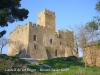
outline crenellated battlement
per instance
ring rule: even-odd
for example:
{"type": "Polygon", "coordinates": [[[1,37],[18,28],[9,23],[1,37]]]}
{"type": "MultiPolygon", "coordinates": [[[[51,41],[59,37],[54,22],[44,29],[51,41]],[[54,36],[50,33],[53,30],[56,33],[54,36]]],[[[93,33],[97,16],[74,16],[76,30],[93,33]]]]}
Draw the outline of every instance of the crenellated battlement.
{"type": "Polygon", "coordinates": [[[61,34],[59,35],[65,35],[67,33],[61,30],[58,30],[57,35],[61,34]]]}
{"type": "Polygon", "coordinates": [[[68,35],[73,35],[73,31],[71,31],[67,30],[66,33],[68,35]]]}
{"type": "MultiPolygon", "coordinates": [[[[34,23],[32,25],[32,22],[28,22],[27,25],[29,24],[29,26],[35,29],[48,31],[52,31],[53,29],[52,28],[48,28],[38,24],[34,23]]],[[[25,26],[24,24],[23,26],[25,26]]]]}
{"type": "Polygon", "coordinates": [[[34,23],[33,26],[36,26],[36,23],[34,23]]]}
{"type": "Polygon", "coordinates": [[[47,9],[45,9],[38,13],[39,14],[44,14],[42,13],[50,15],[55,17],[55,12],[53,12],[47,9]]]}
{"type": "Polygon", "coordinates": [[[54,16],[55,16],[55,12],[49,11],[51,10],[44,9],[44,13],[47,14],[54,16]]]}
{"type": "Polygon", "coordinates": [[[21,25],[17,25],[13,31],[9,33],[11,34],[10,35],[15,31],[21,28],[22,26],[21,25]]]}
{"type": "Polygon", "coordinates": [[[48,28],[38,24],[30,22],[27,23],[23,25],[17,25],[16,27],[10,34],[10,36],[13,32],[14,31],[22,29],[24,30],[26,26],[27,28],[29,25],[29,27],[34,29],[41,30],[48,32],[52,32],[56,34],[54,35],[58,37],[60,36],[67,35],[69,34],[69,35],[73,34],[73,32],[68,30],[65,31],[67,32],[65,32],[61,30],[56,31],[58,32],[54,32],[52,28],[48,28]]]}

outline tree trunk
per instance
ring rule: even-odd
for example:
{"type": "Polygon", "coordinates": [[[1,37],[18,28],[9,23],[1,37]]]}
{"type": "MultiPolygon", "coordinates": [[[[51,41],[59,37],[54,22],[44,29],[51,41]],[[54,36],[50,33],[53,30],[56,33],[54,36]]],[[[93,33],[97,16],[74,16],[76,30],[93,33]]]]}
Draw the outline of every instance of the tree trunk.
{"type": "Polygon", "coordinates": [[[86,56],[86,54],[83,48],[82,47],[83,51],[83,59],[85,64],[85,68],[87,68],[86,56]]]}
{"type": "Polygon", "coordinates": [[[2,48],[0,46],[0,54],[2,54],[2,48]]]}

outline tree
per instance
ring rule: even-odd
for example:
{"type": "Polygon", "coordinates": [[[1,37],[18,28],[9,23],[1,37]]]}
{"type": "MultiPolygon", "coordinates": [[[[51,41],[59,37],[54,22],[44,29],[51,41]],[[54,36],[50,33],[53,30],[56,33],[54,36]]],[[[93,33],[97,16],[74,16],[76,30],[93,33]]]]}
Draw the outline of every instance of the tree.
{"type": "Polygon", "coordinates": [[[2,51],[3,47],[7,45],[7,43],[8,43],[6,38],[5,37],[1,37],[0,40],[0,45],[1,53],[2,55],[2,51]]]}
{"type": "Polygon", "coordinates": [[[83,49],[84,46],[87,45],[88,42],[91,37],[90,38],[90,34],[89,36],[88,33],[85,27],[85,25],[80,25],[77,30],[78,34],[77,32],[78,43],[78,47],[82,49],[84,59],[85,65],[85,69],[87,67],[86,60],[83,49]]]}
{"type": "Polygon", "coordinates": [[[75,24],[75,27],[68,27],[72,30],[74,37],[74,48],[75,46],[74,51],[76,51],[79,56],[78,52],[79,53],[78,45],[78,41],[77,28],[78,28],[75,24]]]}
{"type": "MultiPolygon", "coordinates": [[[[92,22],[88,22],[88,24],[86,26],[87,29],[90,34],[92,34],[93,38],[92,36],[91,44],[96,44],[99,45],[98,41],[99,39],[96,37],[100,36],[99,34],[100,32],[99,30],[98,32],[99,28],[99,23],[98,23],[95,21],[90,21],[92,22]],[[95,40],[92,39],[96,38],[95,39],[95,40]],[[98,44],[97,44],[97,43],[98,43],[98,44]]],[[[91,62],[93,66],[96,66],[96,64],[97,60],[96,62],[98,55],[97,54],[97,50],[96,49],[92,50],[90,48],[90,56],[91,62]]],[[[98,20],[100,19],[96,19],[98,20]]],[[[99,22],[100,21],[98,21],[98,22],[99,22]]]]}
{"type": "Polygon", "coordinates": [[[89,34],[86,32],[85,25],[81,25],[83,24],[79,25],[74,25],[74,27],[70,27],[71,29],[74,33],[74,41],[76,50],[78,51],[78,47],[81,47],[81,49],[83,45],[86,45],[87,41],[89,38],[87,35],[89,34]]]}
{"type": "MultiPolygon", "coordinates": [[[[87,23],[87,24],[84,26],[83,30],[79,32],[83,32],[83,33],[81,33],[80,39],[81,39],[82,43],[80,41],[81,44],[83,49],[85,45],[89,45],[90,44],[90,45],[92,44],[92,45],[95,44],[95,41],[97,41],[99,36],[100,36],[99,34],[100,32],[98,31],[99,30],[99,24],[95,21],[93,20],[87,23]],[[84,30],[84,32],[83,31],[84,30]],[[84,33],[84,34],[83,33],[84,33]]],[[[96,63],[97,61],[96,61],[96,58],[97,58],[97,52],[96,52],[96,49],[95,50],[90,50],[90,59],[91,59],[91,62],[93,66],[96,66],[96,63]]],[[[85,57],[86,53],[85,54],[83,53],[84,56],[85,64],[86,65],[86,56],[85,57]]],[[[92,47],[92,46],[91,46],[92,47]]],[[[84,51],[83,52],[84,52],[84,51]]]]}
{"type": "MultiPolygon", "coordinates": [[[[95,31],[97,31],[99,26],[98,25],[95,21],[92,21],[88,22],[88,23],[84,25],[83,24],[77,25],[73,25],[75,26],[70,29],[74,32],[74,41],[76,50],[79,51],[79,49],[82,49],[82,52],[85,52],[83,51],[83,47],[91,42],[95,41],[94,40],[95,37],[96,39],[97,35],[95,34],[99,33],[95,31]]],[[[87,66],[86,63],[85,57],[84,59],[85,63],[85,68],[87,66]]],[[[84,57],[84,53],[83,54],[84,57]]]]}
{"type": "MultiPolygon", "coordinates": [[[[83,47],[91,42],[95,42],[93,41],[98,40],[98,38],[100,35],[99,34],[100,32],[97,30],[99,30],[100,22],[99,24],[100,20],[99,16],[94,16],[93,20],[89,22],[84,25],[80,24],[82,25],[73,25],[75,26],[71,28],[74,33],[74,37],[76,37],[74,39],[76,50],[78,50],[78,48],[81,48],[83,52],[83,50],[83,47]]],[[[95,9],[100,12],[100,1],[96,4],[96,8],[95,9]]],[[[84,57],[85,64],[85,68],[87,65],[86,64],[86,60],[84,57]]],[[[95,54],[94,55],[96,55],[96,52],[94,52],[95,54]]],[[[83,53],[83,57],[85,54],[83,53]]],[[[97,61],[93,62],[94,63],[97,61]]],[[[91,54],[93,54],[92,52],[91,54]]],[[[97,56],[95,56],[95,57],[96,57],[97,56]]],[[[92,57],[91,56],[91,58],[92,58],[92,57]]]]}
{"type": "Polygon", "coordinates": [[[90,43],[91,42],[98,40],[97,37],[100,36],[99,31],[99,23],[93,20],[93,21],[88,22],[85,27],[87,31],[89,34],[90,36],[91,34],[91,38],[90,41],[91,39],[90,43]]]}
{"type": "MultiPolygon", "coordinates": [[[[97,4],[96,5],[95,10],[100,13],[100,0],[99,0],[97,4]]],[[[96,22],[97,20],[99,27],[100,25],[100,17],[98,16],[94,16],[93,18],[94,18],[96,22]]]]}
{"type": "Polygon", "coordinates": [[[87,25],[85,26],[88,31],[91,32],[95,32],[93,31],[98,30],[99,26],[97,22],[93,20],[93,21],[87,23],[87,25]]]}
{"type": "Polygon", "coordinates": [[[99,3],[97,3],[95,8],[99,13],[100,11],[100,1],[97,2],[99,3]]]}
{"type": "MultiPolygon", "coordinates": [[[[3,27],[8,26],[8,23],[12,23],[16,21],[22,21],[27,18],[28,18],[28,12],[29,14],[28,10],[27,10],[23,8],[18,8],[21,7],[20,1],[22,0],[5,0],[7,1],[3,0],[0,0],[0,26],[3,27]]],[[[2,30],[4,31],[0,32],[0,37],[2,37],[6,32],[6,30],[2,30]]]]}

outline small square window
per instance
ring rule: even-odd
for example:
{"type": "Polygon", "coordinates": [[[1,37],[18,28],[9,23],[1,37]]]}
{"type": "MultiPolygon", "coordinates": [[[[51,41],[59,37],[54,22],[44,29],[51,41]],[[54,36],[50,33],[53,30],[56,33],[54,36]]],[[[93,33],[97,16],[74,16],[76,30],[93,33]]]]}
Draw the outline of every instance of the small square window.
{"type": "Polygon", "coordinates": [[[37,46],[35,44],[34,47],[35,51],[37,48],[37,46]]]}
{"type": "Polygon", "coordinates": [[[37,38],[35,34],[33,37],[34,42],[35,41],[37,41],[37,38]]]}
{"type": "Polygon", "coordinates": [[[52,39],[50,39],[50,44],[52,44],[52,39]]]}

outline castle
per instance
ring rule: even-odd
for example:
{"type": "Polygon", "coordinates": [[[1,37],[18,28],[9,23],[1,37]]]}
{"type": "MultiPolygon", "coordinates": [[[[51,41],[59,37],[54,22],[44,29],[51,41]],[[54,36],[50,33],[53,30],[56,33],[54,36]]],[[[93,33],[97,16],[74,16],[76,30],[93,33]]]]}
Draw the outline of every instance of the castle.
{"type": "Polygon", "coordinates": [[[38,25],[37,25],[34,23],[33,25],[32,22],[28,22],[27,24],[20,26],[22,25],[19,25],[11,32],[9,36],[10,42],[8,46],[8,54],[9,56],[13,56],[20,53],[20,57],[29,57],[39,59],[47,59],[59,57],[67,57],[73,55],[77,56],[78,55],[76,50],[74,48],[74,37],[73,32],[67,30],[66,32],[58,30],[58,32],[56,32],[55,19],[55,12],[50,11],[50,10],[45,9],[43,10],[42,11],[38,13],[38,25]]]}

